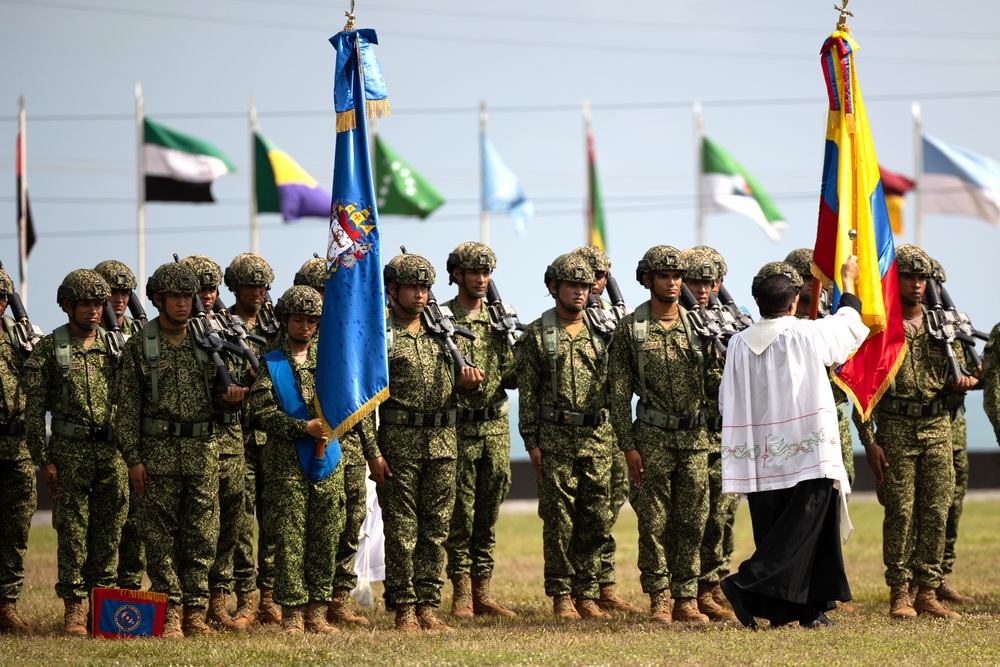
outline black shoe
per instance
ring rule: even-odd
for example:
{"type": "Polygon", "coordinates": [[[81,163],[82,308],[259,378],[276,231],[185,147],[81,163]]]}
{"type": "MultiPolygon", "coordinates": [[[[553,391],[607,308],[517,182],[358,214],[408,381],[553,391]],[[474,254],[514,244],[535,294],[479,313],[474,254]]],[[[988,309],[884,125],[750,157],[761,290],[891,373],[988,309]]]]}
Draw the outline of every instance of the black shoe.
{"type": "Polygon", "coordinates": [[[727,578],[721,581],[720,585],[724,594],[731,605],[735,614],[742,625],[749,629],[753,630],[757,630],[757,623],[753,616],[749,613],[744,604],[738,587],[727,578]]]}
{"type": "Polygon", "coordinates": [[[823,612],[819,612],[813,617],[800,619],[800,626],[809,629],[815,629],[826,626],[831,626],[836,624],[836,621],[830,618],[823,612]]]}

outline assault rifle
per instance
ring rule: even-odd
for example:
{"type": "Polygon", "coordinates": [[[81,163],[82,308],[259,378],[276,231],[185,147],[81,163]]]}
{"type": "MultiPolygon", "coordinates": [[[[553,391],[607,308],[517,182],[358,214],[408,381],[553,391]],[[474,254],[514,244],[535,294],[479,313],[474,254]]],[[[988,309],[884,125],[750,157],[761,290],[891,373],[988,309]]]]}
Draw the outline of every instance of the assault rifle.
{"type": "Polygon", "coordinates": [[[725,320],[727,329],[732,329],[735,333],[750,327],[753,323],[752,317],[737,305],[724,285],[720,285],[717,299],[722,315],[725,320]]]}
{"type": "Polygon", "coordinates": [[[267,335],[271,336],[277,334],[280,328],[280,324],[275,313],[271,296],[269,291],[265,291],[264,301],[258,313],[257,318],[261,327],[267,335]]]}
{"type": "Polygon", "coordinates": [[[609,299],[612,305],[611,312],[615,322],[619,322],[630,312],[626,307],[624,299],[618,284],[613,275],[609,272],[607,276],[606,288],[609,299]]]}
{"type": "Polygon", "coordinates": [[[936,279],[928,278],[925,293],[925,298],[928,306],[926,315],[928,332],[935,339],[942,342],[949,367],[949,373],[956,381],[971,374],[960,366],[951,344],[957,339],[955,328],[948,320],[945,310],[941,302],[936,279]]]}
{"type": "Polygon", "coordinates": [[[139,323],[140,328],[144,327],[148,322],[147,316],[141,301],[133,289],[130,294],[128,304],[128,308],[133,319],[135,321],[139,323]]]}
{"type": "Polygon", "coordinates": [[[516,341],[516,332],[523,331],[524,326],[519,320],[516,312],[512,306],[503,303],[498,290],[494,281],[490,279],[488,283],[486,297],[486,305],[492,329],[505,337],[507,343],[512,350],[516,341]]]}
{"type": "Polygon", "coordinates": [[[476,340],[476,334],[468,329],[454,325],[454,313],[446,306],[440,306],[432,290],[428,288],[427,302],[422,313],[423,322],[427,329],[441,341],[452,357],[456,371],[466,367],[474,367],[470,360],[465,357],[458,348],[455,339],[455,335],[460,335],[470,340],[476,340]]]}
{"type": "Polygon", "coordinates": [[[102,314],[102,323],[107,333],[106,342],[110,353],[116,360],[120,358],[124,345],[128,338],[123,332],[118,321],[118,317],[113,308],[110,301],[105,301],[102,314]]]}
{"type": "Polygon", "coordinates": [[[617,322],[611,313],[604,309],[600,301],[593,293],[589,293],[585,309],[587,315],[593,328],[599,333],[606,343],[609,343],[616,327],[617,322]]]}
{"type": "Polygon", "coordinates": [[[978,368],[982,364],[981,359],[975,349],[976,338],[987,342],[989,337],[986,333],[979,331],[973,326],[969,317],[966,313],[958,311],[943,283],[938,283],[939,294],[942,307],[944,308],[946,317],[956,330],[956,336],[962,343],[974,366],[978,368]]]}
{"type": "Polygon", "coordinates": [[[688,319],[694,332],[699,338],[712,341],[721,355],[725,357],[727,349],[726,341],[728,337],[721,316],[721,311],[711,311],[703,307],[694,296],[687,285],[682,283],[681,287],[680,302],[688,312],[688,319]]]}
{"type": "MultiPolygon", "coordinates": [[[[30,355],[34,346],[44,336],[39,326],[31,323],[29,319],[22,301],[17,291],[13,291],[6,296],[14,323],[13,332],[17,346],[25,360],[30,355]]],[[[2,261],[0,261],[0,270],[4,269],[2,261]]]]}
{"type": "Polygon", "coordinates": [[[213,312],[224,330],[226,339],[240,348],[242,357],[250,363],[255,374],[259,367],[259,359],[247,342],[256,343],[262,350],[268,343],[266,338],[250,332],[242,318],[227,309],[218,294],[213,305],[213,312]]]}

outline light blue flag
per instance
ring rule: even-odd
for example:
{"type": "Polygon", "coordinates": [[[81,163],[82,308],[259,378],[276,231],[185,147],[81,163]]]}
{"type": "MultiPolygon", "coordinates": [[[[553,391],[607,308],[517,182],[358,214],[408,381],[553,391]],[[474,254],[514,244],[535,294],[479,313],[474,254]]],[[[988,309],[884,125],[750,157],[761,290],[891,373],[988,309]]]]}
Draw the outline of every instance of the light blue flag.
{"type": "Polygon", "coordinates": [[[947,143],[925,134],[922,139],[923,161],[923,177],[920,183],[923,212],[963,215],[984,219],[996,226],[1000,223],[1000,162],[993,159],[947,143]]]}
{"type": "Polygon", "coordinates": [[[525,222],[534,215],[534,204],[527,198],[517,177],[504,162],[485,133],[481,133],[482,210],[491,213],[507,213],[519,238],[523,238],[526,234],[525,222]]]}
{"type": "Polygon", "coordinates": [[[331,444],[373,411],[388,397],[388,369],[385,332],[384,292],[381,264],[380,234],[374,185],[372,181],[367,128],[367,120],[389,112],[382,75],[371,46],[378,41],[373,29],[343,31],[330,39],[338,53],[335,89],[335,103],[338,114],[330,231],[327,247],[327,275],[317,353],[316,404],[327,427],[331,444]]]}

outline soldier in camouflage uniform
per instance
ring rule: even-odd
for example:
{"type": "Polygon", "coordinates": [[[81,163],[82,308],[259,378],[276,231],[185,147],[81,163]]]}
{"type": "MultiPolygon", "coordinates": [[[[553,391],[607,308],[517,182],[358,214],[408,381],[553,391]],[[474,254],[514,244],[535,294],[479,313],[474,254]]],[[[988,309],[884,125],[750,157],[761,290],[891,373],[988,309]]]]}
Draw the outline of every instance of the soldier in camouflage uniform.
{"type": "Polygon", "coordinates": [[[636,276],[652,297],[619,323],[611,346],[610,375],[612,420],[620,447],[625,453],[635,491],[631,499],[639,519],[639,565],[642,590],[650,596],[651,621],[705,623],[710,619],[698,610],[700,551],[709,511],[708,453],[710,444],[705,427],[706,384],[717,389],[722,373],[715,346],[705,345],[691,333],[686,310],[677,304],[688,264],[680,251],[670,246],[656,246],[648,250],[638,264],[636,276]],[[640,396],[634,424],[631,407],[633,394],[640,396]],[[668,604],[671,595],[675,600],[672,614],[668,604]]]}
{"type": "Polygon", "coordinates": [[[484,302],[491,273],[496,267],[496,255],[484,244],[470,242],[459,245],[448,257],[449,284],[457,283],[457,297],[445,304],[455,316],[455,324],[476,333],[474,342],[460,337],[456,342],[466,358],[485,373],[485,379],[479,391],[460,401],[457,428],[458,446],[456,499],[446,548],[447,560],[446,571],[453,585],[452,615],[459,617],[471,617],[475,614],[510,616],[516,615],[491,598],[490,585],[494,565],[495,527],[501,505],[509,490],[511,481],[510,464],[509,404],[505,390],[517,387],[513,370],[513,353],[504,336],[494,331],[484,302]]]}
{"type": "MultiPolygon", "coordinates": [[[[952,618],[960,615],[947,609],[937,600],[936,590],[941,583],[946,521],[954,493],[954,470],[952,462],[951,421],[943,396],[946,390],[965,391],[976,385],[976,378],[950,379],[946,351],[930,334],[921,302],[932,268],[930,259],[924,251],[912,245],[902,245],[895,250],[906,345],[903,359],[890,390],[882,397],[869,421],[862,423],[856,410],[854,416],[869,464],[876,478],[878,499],[885,509],[883,525],[883,557],[886,568],[885,579],[890,588],[890,617],[900,619],[923,615],[952,618]],[[918,587],[916,598],[911,602],[908,587],[912,580],[918,587]]],[[[964,350],[956,343],[953,347],[957,359],[964,358],[964,350]]]]}
{"type": "MultiPolygon", "coordinates": [[[[0,507],[4,507],[4,515],[0,522],[0,633],[30,634],[32,628],[21,618],[16,604],[20,597],[24,576],[23,558],[26,551],[30,522],[37,503],[34,468],[25,440],[24,412],[25,398],[23,387],[22,364],[27,354],[19,345],[14,335],[14,321],[3,314],[3,328],[0,332],[0,507]]],[[[0,268],[0,315],[6,310],[8,295],[14,292],[13,282],[4,270],[0,268]]]]}
{"type": "MultiPolygon", "coordinates": [[[[137,590],[141,588],[143,575],[145,570],[145,557],[138,524],[138,497],[129,483],[129,497],[127,517],[121,531],[121,537],[118,548],[118,559],[116,581],[119,588],[137,590]]],[[[95,266],[94,271],[102,276],[111,288],[111,296],[109,300],[118,319],[119,326],[125,336],[131,336],[139,332],[142,327],[141,323],[126,315],[130,298],[137,285],[134,275],[127,265],[117,260],[105,260],[95,266]]]]}
{"type": "Polygon", "coordinates": [[[293,285],[306,285],[316,290],[322,297],[324,294],[326,279],[326,260],[314,254],[314,257],[306,261],[294,276],[293,285]]]}
{"type": "Polygon", "coordinates": [[[982,356],[983,408],[994,429],[996,441],[1000,445],[1000,322],[991,331],[982,356]]]}
{"type": "Polygon", "coordinates": [[[215,436],[215,413],[243,400],[247,390],[234,384],[223,391],[216,379],[216,368],[196,345],[187,327],[199,280],[189,268],[177,262],[159,266],[147,282],[147,295],[161,313],[125,345],[120,364],[119,404],[114,420],[115,435],[140,501],[140,518],[147,558],[147,569],[152,591],[166,593],[169,599],[163,637],[212,633],[204,621],[209,595],[208,573],[214,561],[219,527],[219,451],[215,436]],[[183,625],[177,615],[177,604],[183,604],[183,625]]]}
{"type": "Polygon", "coordinates": [[[403,254],[392,259],[383,271],[390,304],[386,326],[389,351],[389,397],[379,408],[378,443],[361,443],[378,490],[385,528],[386,593],[395,606],[395,624],[397,631],[412,632],[421,628],[437,631],[452,630],[435,615],[440,602],[441,574],[452,511],[455,501],[457,444],[456,423],[458,394],[466,402],[470,394],[477,393],[485,376],[482,370],[469,366],[457,372],[443,343],[426,329],[421,316],[436,275],[430,262],[415,254],[403,254]]]}
{"type": "Polygon", "coordinates": [[[67,274],[57,291],[57,303],[68,316],[68,322],[41,340],[24,366],[27,390],[25,422],[27,444],[54,501],[53,523],[58,539],[58,580],[55,593],[65,602],[64,634],[87,636],[87,598],[94,587],[114,587],[118,543],[127,510],[127,476],[123,460],[109,437],[115,396],[115,359],[109,350],[99,321],[111,288],[96,272],[80,268],[67,274]],[[52,412],[52,438],[46,443],[45,413],[52,412]]]}
{"type": "MultiPolygon", "coordinates": [[[[244,444],[245,476],[244,521],[234,557],[235,590],[237,594],[237,609],[233,616],[235,622],[243,627],[256,618],[267,625],[280,623],[280,607],[271,600],[274,583],[274,544],[263,528],[264,500],[262,448],[266,443],[266,433],[245,417],[242,426],[244,444]],[[256,517],[258,529],[255,566],[253,531],[256,517]],[[253,591],[260,588],[260,608],[255,610],[253,591]]],[[[263,346],[247,341],[259,358],[275,343],[277,334],[277,324],[266,298],[275,275],[268,263],[259,255],[244,253],[235,257],[224,273],[224,282],[235,297],[231,312],[243,319],[249,332],[267,339],[268,344],[263,346]]]]}
{"type": "MultiPolygon", "coordinates": [[[[610,494],[612,519],[609,531],[609,538],[602,551],[601,560],[601,571],[598,579],[600,592],[598,603],[602,610],[636,613],[641,613],[642,609],[625,601],[618,596],[615,589],[616,580],[615,569],[616,542],[612,531],[624,503],[628,500],[629,492],[628,473],[624,455],[615,445],[613,449],[610,494]]],[[[612,304],[603,296],[610,274],[611,260],[603,250],[595,246],[576,248],[573,253],[588,260],[596,278],[591,293],[600,300],[602,309],[610,311],[612,304]]]]}
{"type": "Polygon", "coordinates": [[[559,256],[545,271],[544,280],[557,305],[526,327],[515,348],[520,405],[518,426],[539,482],[539,514],[544,522],[543,533],[545,593],[553,599],[553,613],[559,619],[610,618],[598,605],[602,550],[607,543],[611,524],[610,480],[613,455],[613,433],[608,419],[607,354],[602,336],[593,328],[584,309],[595,278],[589,262],[579,255],[568,254],[559,256]]]}

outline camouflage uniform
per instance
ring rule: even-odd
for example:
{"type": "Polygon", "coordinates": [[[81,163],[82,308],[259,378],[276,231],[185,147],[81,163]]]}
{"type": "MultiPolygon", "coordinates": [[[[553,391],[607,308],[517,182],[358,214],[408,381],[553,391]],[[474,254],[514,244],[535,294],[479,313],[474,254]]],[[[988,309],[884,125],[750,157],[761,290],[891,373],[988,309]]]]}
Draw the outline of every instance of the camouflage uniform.
{"type": "Polygon", "coordinates": [[[337,545],[335,558],[336,564],[333,579],[333,588],[351,590],[357,586],[358,578],[355,569],[355,565],[361,527],[367,515],[367,484],[368,470],[362,446],[362,428],[372,432],[370,437],[374,438],[374,425],[367,419],[362,427],[357,427],[344,434],[339,440],[341,449],[341,462],[339,467],[343,469],[345,500],[345,523],[337,545]]]}
{"type": "Polygon", "coordinates": [[[304,285],[309,286],[316,290],[322,296],[324,293],[326,278],[326,259],[318,257],[313,257],[305,262],[300,269],[294,276],[293,285],[304,285]]]}
{"type": "MultiPolygon", "coordinates": [[[[55,465],[58,477],[58,492],[54,502],[53,523],[58,539],[58,581],[55,587],[57,596],[65,600],[86,599],[94,587],[114,587],[116,553],[127,509],[127,474],[124,463],[109,436],[115,396],[115,360],[108,350],[102,328],[88,349],[72,336],[67,324],[40,341],[25,365],[27,392],[25,423],[27,445],[37,466],[55,465]],[[56,350],[62,335],[69,348],[69,369],[61,370],[56,350]],[[46,444],[45,412],[52,412],[52,437],[46,444]]],[[[103,301],[111,294],[107,283],[94,271],[78,270],[70,273],[59,288],[59,302],[68,299],[71,307],[79,300],[96,299],[103,301]]]]}
{"type": "Polygon", "coordinates": [[[982,356],[983,370],[983,389],[984,393],[983,402],[984,410],[994,429],[996,441],[1000,445],[1000,322],[991,331],[982,356]]]}
{"type": "Polygon", "coordinates": [[[946,576],[953,571],[956,558],[955,546],[958,538],[958,529],[968,485],[969,464],[967,450],[967,433],[964,403],[964,397],[952,394],[949,399],[951,413],[952,439],[952,459],[955,481],[954,495],[948,513],[945,531],[945,544],[942,565],[942,573],[946,576]]]}
{"type": "MultiPolygon", "coordinates": [[[[516,367],[519,395],[519,429],[528,451],[540,447],[543,467],[542,481],[539,487],[539,514],[543,520],[543,540],[545,591],[551,597],[570,595],[579,600],[598,600],[602,552],[608,540],[611,524],[610,480],[613,455],[613,432],[607,417],[607,354],[596,347],[585,316],[585,327],[573,338],[560,323],[555,327],[557,352],[555,360],[556,397],[552,397],[552,376],[543,338],[545,315],[526,327],[516,346],[516,367]],[[559,424],[555,420],[570,413],[580,415],[588,425],[559,424]]],[[[590,264],[581,257],[564,255],[557,259],[546,273],[546,282],[567,280],[593,284],[594,276],[590,264]]],[[[553,310],[551,320],[558,322],[553,310]]]]}

